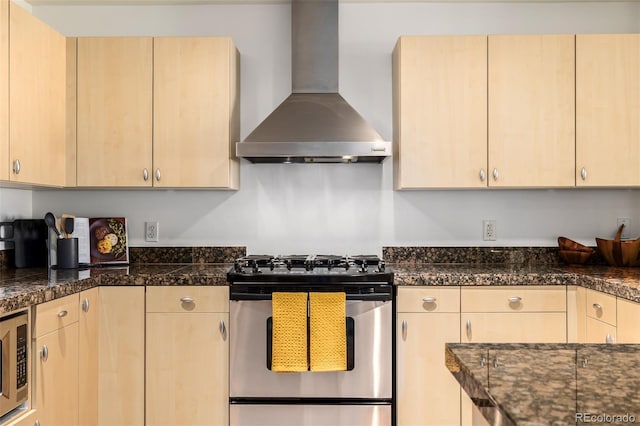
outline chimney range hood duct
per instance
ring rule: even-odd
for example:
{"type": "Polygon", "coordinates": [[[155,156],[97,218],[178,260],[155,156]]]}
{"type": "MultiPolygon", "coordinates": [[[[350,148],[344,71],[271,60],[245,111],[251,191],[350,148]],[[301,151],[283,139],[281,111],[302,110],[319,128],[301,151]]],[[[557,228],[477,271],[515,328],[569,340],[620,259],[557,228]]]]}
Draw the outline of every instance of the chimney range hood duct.
{"type": "Polygon", "coordinates": [[[236,155],[255,163],[350,162],[380,162],[391,154],[391,142],[385,141],[354,108],[350,106],[338,92],[338,0],[292,0],[291,10],[292,20],[292,94],[286,99],[242,142],[236,143],[236,155]]]}

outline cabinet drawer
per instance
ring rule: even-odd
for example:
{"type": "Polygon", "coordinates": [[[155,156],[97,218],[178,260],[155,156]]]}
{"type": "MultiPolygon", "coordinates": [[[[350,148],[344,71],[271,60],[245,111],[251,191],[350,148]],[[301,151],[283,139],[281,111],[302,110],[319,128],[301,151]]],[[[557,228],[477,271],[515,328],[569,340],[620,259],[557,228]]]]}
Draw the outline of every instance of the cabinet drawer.
{"type": "Polygon", "coordinates": [[[460,312],[460,289],[456,287],[398,287],[397,308],[397,312],[460,312]]]}
{"type": "Polygon", "coordinates": [[[146,312],[171,312],[175,313],[184,312],[228,312],[228,297],[229,299],[228,287],[194,286],[152,286],[146,288],[146,312]]]}
{"type": "Polygon", "coordinates": [[[587,305],[586,309],[588,317],[594,318],[614,326],[616,325],[616,297],[614,296],[603,293],[593,290],[587,290],[586,301],[587,299],[587,305]]]}
{"type": "Polygon", "coordinates": [[[36,306],[35,331],[34,336],[38,337],[66,326],[78,321],[79,307],[79,294],[75,294],[47,302],[36,306]]]}
{"type": "Polygon", "coordinates": [[[461,312],[566,312],[566,286],[509,286],[503,287],[461,288],[461,312]]]}

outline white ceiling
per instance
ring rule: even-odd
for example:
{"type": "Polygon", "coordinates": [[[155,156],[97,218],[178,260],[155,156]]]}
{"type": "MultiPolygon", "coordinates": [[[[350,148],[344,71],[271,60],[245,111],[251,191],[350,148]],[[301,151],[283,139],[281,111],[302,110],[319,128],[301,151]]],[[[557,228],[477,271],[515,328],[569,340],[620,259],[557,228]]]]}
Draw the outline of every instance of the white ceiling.
{"type": "MultiPolygon", "coordinates": [[[[108,5],[187,5],[210,4],[269,4],[290,3],[290,0],[23,0],[27,3],[34,5],[108,5]]],[[[338,0],[342,2],[357,3],[357,2],[366,3],[375,3],[414,2],[437,2],[441,3],[462,2],[507,2],[518,3],[522,2],[535,3],[539,2],[546,3],[587,2],[640,2],[640,0],[338,0]]]]}

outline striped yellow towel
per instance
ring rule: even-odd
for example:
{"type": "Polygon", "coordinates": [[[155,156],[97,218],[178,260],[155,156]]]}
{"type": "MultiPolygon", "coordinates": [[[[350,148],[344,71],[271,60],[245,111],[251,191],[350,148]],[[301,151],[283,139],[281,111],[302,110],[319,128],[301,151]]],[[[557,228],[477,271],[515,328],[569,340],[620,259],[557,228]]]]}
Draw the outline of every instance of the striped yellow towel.
{"type": "Polygon", "coordinates": [[[297,372],[308,371],[307,321],[307,293],[302,292],[290,293],[273,292],[272,299],[272,371],[281,372],[297,372]]]}
{"type": "Polygon", "coordinates": [[[310,371],[345,371],[347,367],[346,354],[346,296],[344,292],[338,293],[310,293],[309,297],[310,303],[310,371]]]}

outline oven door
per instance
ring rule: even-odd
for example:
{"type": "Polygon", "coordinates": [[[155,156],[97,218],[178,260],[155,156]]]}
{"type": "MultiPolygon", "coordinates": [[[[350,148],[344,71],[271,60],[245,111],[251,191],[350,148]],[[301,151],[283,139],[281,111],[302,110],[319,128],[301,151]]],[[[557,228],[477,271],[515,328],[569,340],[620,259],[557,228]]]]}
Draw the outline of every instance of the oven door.
{"type": "Polygon", "coordinates": [[[231,404],[230,409],[230,425],[265,426],[325,426],[329,425],[336,426],[342,425],[351,426],[356,425],[379,426],[391,426],[391,405],[315,405],[311,404],[297,405],[263,404],[255,405],[231,404]]]}
{"type": "Polygon", "coordinates": [[[352,300],[348,296],[346,306],[346,315],[350,324],[353,319],[352,328],[353,336],[346,337],[353,342],[352,354],[353,358],[349,363],[349,371],[327,372],[278,373],[268,369],[268,355],[270,345],[268,341],[268,323],[272,313],[271,300],[230,300],[230,378],[230,398],[345,398],[390,399],[392,395],[392,302],[376,300],[352,300]]]}

